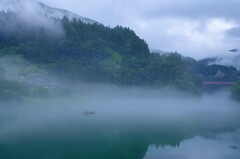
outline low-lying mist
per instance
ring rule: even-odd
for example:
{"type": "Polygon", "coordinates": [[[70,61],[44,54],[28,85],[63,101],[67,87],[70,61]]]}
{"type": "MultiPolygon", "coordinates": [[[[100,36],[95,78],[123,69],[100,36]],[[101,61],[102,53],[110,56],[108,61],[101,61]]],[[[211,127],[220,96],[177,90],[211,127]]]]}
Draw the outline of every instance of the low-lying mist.
{"type": "Polygon", "coordinates": [[[34,133],[45,132],[52,128],[64,130],[68,129],[69,131],[77,125],[78,127],[82,124],[89,127],[97,127],[107,125],[113,125],[117,126],[130,124],[131,125],[146,126],[153,125],[157,127],[165,126],[170,127],[176,127],[184,129],[192,129],[201,130],[206,128],[211,131],[220,130],[239,129],[240,120],[239,122],[240,109],[239,104],[229,99],[228,93],[224,92],[219,92],[211,95],[206,94],[201,97],[193,97],[185,95],[181,92],[178,92],[167,89],[161,90],[153,90],[142,88],[122,88],[115,86],[81,84],[75,87],[77,93],[71,97],[62,98],[32,99],[27,100],[20,104],[14,103],[10,105],[4,104],[0,106],[1,112],[0,140],[5,139],[9,137],[34,133]],[[84,111],[94,111],[94,114],[84,114],[84,111]]]}

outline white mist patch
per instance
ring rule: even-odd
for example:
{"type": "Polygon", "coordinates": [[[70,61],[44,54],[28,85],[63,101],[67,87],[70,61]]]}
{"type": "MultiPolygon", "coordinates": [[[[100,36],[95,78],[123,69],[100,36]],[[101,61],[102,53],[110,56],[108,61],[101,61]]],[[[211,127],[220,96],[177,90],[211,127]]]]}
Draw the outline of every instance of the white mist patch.
{"type": "Polygon", "coordinates": [[[15,13],[19,19],[20,22],[29,26],[42,27],[48,30],[53,34],[60,35],[58,34],[62,35],[64,32],[59,22],[55,19],[54,18],[56,17],[47,16],[46,12],[39,2],[34,0],[10,0],[12,1],[6,0],[2,0],[0,3],[0,9],[1,11],[10,12],[8,11],[15,13]]]}
{"type": "Polygon", "coordinates": [[[236,69],[240,69],[240,56],[238,52],[234,53],[229,53],[223,56],[217,58],[216,61],[209,63],[210,65],[215,64],[223,65],[228,66],[232,66],[238,68],[236,69]]]}
{"type": "Polygon", "coordinates": [[[4,69],[4,78],[8,80],[10,80],[19,81],[22,73],[23,73],[23,68],[30,64],[29,62],[20,57],[14,56],[3,56],[5,57],[0,57],[0,67],[4,69]]]}

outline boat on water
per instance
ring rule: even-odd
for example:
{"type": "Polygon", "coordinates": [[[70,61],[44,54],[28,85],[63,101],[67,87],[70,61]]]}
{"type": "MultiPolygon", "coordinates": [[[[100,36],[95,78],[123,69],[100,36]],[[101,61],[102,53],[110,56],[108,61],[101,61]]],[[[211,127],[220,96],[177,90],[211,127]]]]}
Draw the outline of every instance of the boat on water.
{"type": "Polygon", "coordinates": [[[93,115],[97,112],[93,111],[89,111],[85,110],[84,112],[83,110],[83,115],[93,115]]]}

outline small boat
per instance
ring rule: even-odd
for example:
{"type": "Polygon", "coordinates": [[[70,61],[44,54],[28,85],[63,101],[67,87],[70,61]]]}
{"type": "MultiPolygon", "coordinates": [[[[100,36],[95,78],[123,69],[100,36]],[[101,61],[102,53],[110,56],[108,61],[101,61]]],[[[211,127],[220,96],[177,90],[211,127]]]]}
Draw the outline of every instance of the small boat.
{"type": "Polygon", "coordinates": [[[93,111],[89,111],[85,110],[84,112],[83,110],[83,115],[93,115],[97,112],[93,111]]]}

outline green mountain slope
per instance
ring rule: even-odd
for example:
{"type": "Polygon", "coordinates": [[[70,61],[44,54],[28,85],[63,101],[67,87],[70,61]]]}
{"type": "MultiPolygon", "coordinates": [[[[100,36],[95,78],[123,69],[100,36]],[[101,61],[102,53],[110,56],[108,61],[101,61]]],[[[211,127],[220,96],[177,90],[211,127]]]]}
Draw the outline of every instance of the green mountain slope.
{"type": "Polygon", "coordinates": [[[122,85],[149,86],[159,87],[169,85],[179,89],[195,91],[198,90],[199,81],[185,64],[179,54],[162,55],[150,53],[148,46],[145,41],[140,38],[131,29],[118,26],[114,28],[106,27],[97,23],[93,24],[88,24],[76,19],[72,20],[66,18],[60,19],[49,19],[62,27],[63,33],[57,35],[46,27],[27,25],[20,20],[17,15],[11,12],[0,12],[0,55],[19,55],[26,59],[32,63],[42,67],[51,73],[58,75],[62,78],[70,80],[81,80],[86,81],[110,83],[122,85]],[[11,24],[11,29],[8,29],[11,24]]]}

